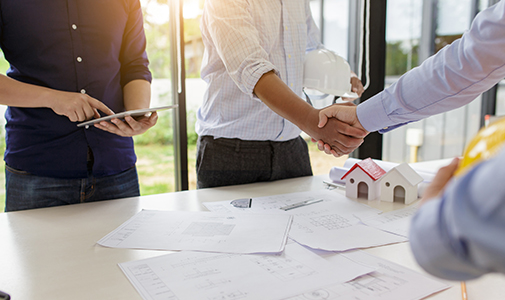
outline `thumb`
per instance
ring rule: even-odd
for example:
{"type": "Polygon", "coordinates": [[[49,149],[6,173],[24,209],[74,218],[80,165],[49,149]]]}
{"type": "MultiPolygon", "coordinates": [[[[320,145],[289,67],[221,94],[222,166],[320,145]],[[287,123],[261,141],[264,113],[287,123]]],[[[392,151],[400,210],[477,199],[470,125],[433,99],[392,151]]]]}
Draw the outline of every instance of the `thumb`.
{"type": "Polygon", "coordinates": [[[318,126],[319,128],[323,128],[326,124],[328,120],[328,117],[331,117],[331,115],[329,116],[327,116],[324,110],[321,110],[319,113],[319,121],[318,126]]]}

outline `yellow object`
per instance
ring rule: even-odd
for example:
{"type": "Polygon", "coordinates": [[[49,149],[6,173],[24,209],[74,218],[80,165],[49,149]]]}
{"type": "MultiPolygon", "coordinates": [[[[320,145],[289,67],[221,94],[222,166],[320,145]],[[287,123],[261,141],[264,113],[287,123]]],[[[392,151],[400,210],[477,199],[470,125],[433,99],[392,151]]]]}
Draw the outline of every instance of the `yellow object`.
{"type": "Polygon", "coordinates": [[[479,131],[469,144],[465,150],[463,157],[460,162],[458,169],[455,174],[458,175],[462,175],[476,164],[493,156],[501,149],[505,141],[505,118],[502,118],[479,131]]]}

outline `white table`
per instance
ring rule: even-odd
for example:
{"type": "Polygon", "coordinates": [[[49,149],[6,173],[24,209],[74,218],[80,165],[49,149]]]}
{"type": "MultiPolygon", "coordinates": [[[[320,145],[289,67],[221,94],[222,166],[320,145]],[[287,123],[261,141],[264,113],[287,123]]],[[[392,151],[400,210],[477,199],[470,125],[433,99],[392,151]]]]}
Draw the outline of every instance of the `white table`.
{"type": "MultiPolygon", "coordinates": [[[[47,299],[123,299],[142,299],[116,264],[123,262],[151,257],[167,253],[162,251],[119,249],[107,248],[96,245],[96,242],[142,209],[200,211],[205,210],[201,202],[229,200],[247,197],[256,197],[321,189],[326,188],[322,180],[328,180],[327,176],[313,176],[272,182],[188,191],[73,205],[0,214],[0,290],[9,293],[14,300],[47,299]]],[[[470,300],[479,299],[492,300],[505,298],[505,277],[501,275],[488,275],[478,280],[466,283],[470,300]]],[[[407,242],[399,244],[367,249],[369,253],[392,261],[418,271],[423,272],[413,259],[407,242]]],[[[428,299],[461,299],[460,284],[453,281],[454,286],[450,289],[434,295],[428,299]]],[[[387,211],[404,207],[400,204],[373,201],[367,203],[374,207],[387,211]]]]}

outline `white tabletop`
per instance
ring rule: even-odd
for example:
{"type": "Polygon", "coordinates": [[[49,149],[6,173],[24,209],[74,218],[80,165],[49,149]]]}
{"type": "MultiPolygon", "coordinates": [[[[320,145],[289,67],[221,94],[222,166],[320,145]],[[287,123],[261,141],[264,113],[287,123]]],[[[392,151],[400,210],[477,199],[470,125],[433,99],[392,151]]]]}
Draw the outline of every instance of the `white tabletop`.
{"type": "MultiPolygon", "coordinates": [[[[202,202],[229,200],[247,197],[257,197],[326,188],[322,180],[328,180],[327,176],[314,176],[263,183],[188,191],[73,205],[0,214],[0,290],[9,293],[14,300],[45,299],[142,299],[119,268],[118,263],[151,257],[167,253],[163,251],[157,251],[107,248],[96,245],[96,242],[142,209],[198,211],[205,210],[202,202]]],[[[505,299],[505,276],[494,274],[467,283],[469,299],[505,299]]],[[[424,273],[412,257],[408,243],[398,244],[367,249],[367,252],[424,273]]],[[[461,299],[459,282],[452,282],[454,287],[430,297],[429,299],[461,299]]],[[[402,204],[360,200],[374,207],[387,211],[404,207],[402,204]]]]}

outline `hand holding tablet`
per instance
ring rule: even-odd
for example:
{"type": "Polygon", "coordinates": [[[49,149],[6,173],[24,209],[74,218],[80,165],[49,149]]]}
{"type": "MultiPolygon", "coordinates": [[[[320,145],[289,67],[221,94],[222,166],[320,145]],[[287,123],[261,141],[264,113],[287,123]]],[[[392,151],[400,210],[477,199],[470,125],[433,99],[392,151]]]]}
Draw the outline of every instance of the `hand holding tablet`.
{"type": "Polygon", "coordinates": [[[84,126],[87,128],[91,125],[98,123],[102,121],[108,121],[115,118],[121,119],[122,118],[129,116],[135,117],[144,115],[148,113],[153,112],[160,110],[172,109],[173,108],[177,107],[177,105],[172,105],[168,106],[163,106],[151,108],[134,110],[127,111],[111,115],[105,116],[100,118],[92,119],[88,121],[77,124],[78,127],[82,127],[84,126]]]}

